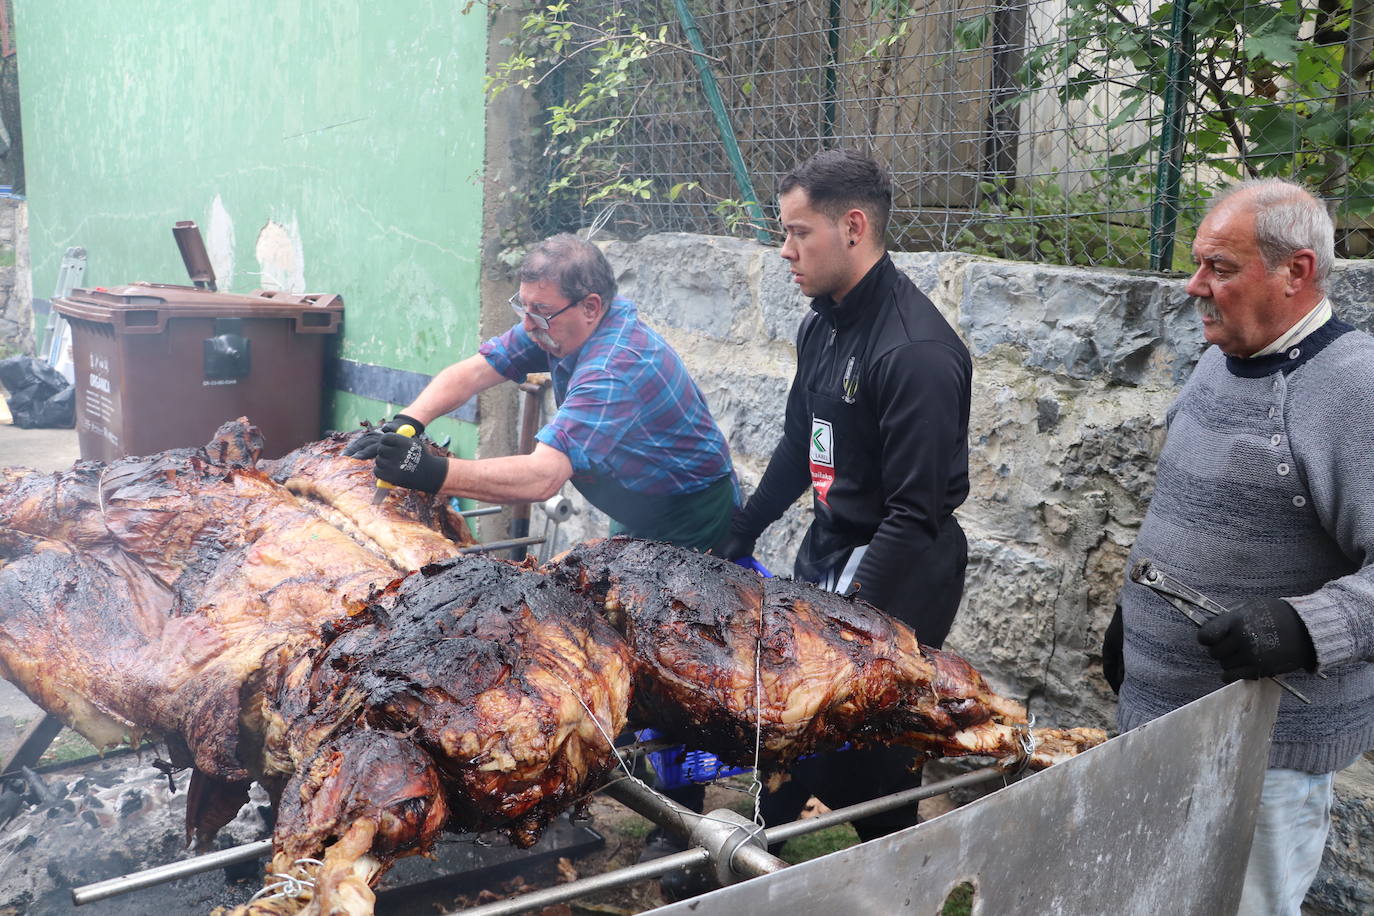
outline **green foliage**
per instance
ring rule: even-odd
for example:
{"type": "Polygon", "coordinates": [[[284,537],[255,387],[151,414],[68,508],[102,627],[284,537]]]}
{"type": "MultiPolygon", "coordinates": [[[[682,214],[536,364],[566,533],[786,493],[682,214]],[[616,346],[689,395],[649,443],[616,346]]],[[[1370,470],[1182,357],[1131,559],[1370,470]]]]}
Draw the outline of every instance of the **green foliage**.
{"type": "Polygon", "coordinates": [[[653,54],[676,47],[667,41],[666,26],[652,33],[629,18],[623,9],[609,10],[602,22],[592,26],[569,19],[570,0],[562,0],[531,9],[523,18],[518,33],[510,39],[516,50],[487,80],[487,91],[492,97],[512,87],[532,90],[546,83],[553,74],[574,75],[578,85],[567,87],[548,107],[546,158],[557,166],[542,193],[548,198],[571,194],[582,207],[619,200],[649,199],[652,195],[652,179],[636,175],[605,147],[624,125],[624,118],[611,113],[620,110],[620,93],[630,85],[638,67],[653,54]]]}
{"type": "Polygon", "coordinates": [[[1147,193],[1125,176],[1100,177],[1095,184],[1068,193],[1052,177],[1019,182],[1008,192],[992,182],[979,183],[981,202],[969,224],[956,235],[953,247],[966,252],[1002,258],[1058,263],[1068,265],[1147,269],[1149,265],[1149,230],[1147,193]]]}
{"type": "Polygon", "coordinates": [[[549,179],[531,195],[529,205],[547,207],[554,201],[567,200],[579,208],[661,199],[676,200],[689,191],[705,196],[716,215],[731,228],[750,225],[752,202],[714,199],[695,181],[678,183],[665,193],[658,178],[635,173],[633,164],[616,149],[630,115],[644,99],[624,96],[632,86],[647,86],[641,70],[651,58],[670,54],[693,55],[694,50],[670,41],[667,26],[647,29],[622,8],[610,8],[596,21],[573,20],[570,0],[561,0],[536,7],[523,17],[519,30],[507,40],[516,49],[487,81],[487,92],[493,96],[513,87],[534,91],[561,79],[560,91],[548,92],[545,157],[550,164],[549,179]]]}
{"type": "Polygon", "coordinates": [[[966,882],[956,886],[947,897],[941,911],[941,916],[971,916],[974,896],[974,889],[972,884],[966,882]]]}
{"type": "Polygon", "coordinates": [[[751,232],[760,229],[769,232],[775,231],[776,227],[761,224],[755,215],[756,202],[731,198],[716,198],[696,181],[688,181],[675,184],[668,192],[667,200],[676,201],[688,191],[694,191],[711,201],[711,210],[726,228],[727,232],[732,233],[747,230],[751,232]]]}
{"type": "MultiPolygon", "coordinates": [[[[1235,0],[1189,0],[1190,23],[1182,47],[1191,45],[1190,70],[1184,82],[1189,115],[1184,138],[1184,170],[1197,169],[1214,185],[1245,177],[1283,176],[1300,178],[1328,196],[1343,198],[1350,213],[1365,214],[1374,209],[1374,102],[1370,97],[1371,0],[1334,0],[1306,5],[1294,0],[1264,3],[1235,0]]],[[[1016,103],[1038,89],[1055,88],[1062,103],[1085,102],[1112,128],[1144,112],[1161,112],[1167,84],[1173,3],[1163,3],[1136,23],[1125,14],[1145,7],[1124,6],[1115,0],[1068,0],[1061,43],[1035,45],[1025,56],[1016,103]]],[[[1115,153],[1109,167],[1127,169],[1153,166],[1158,139],[1115,153]]]]}
{"type": "Polygon", "coordinates": [[[76,733],[68,729],[63,729],[40,757],[38,764],[43,765],[62,763],[97,755],[100,751],[76,733]]]}
{"type": "Polygon", "coordinates": [[[780,857],[790,864],[796,864],[852,846],[860,841],[853,827],[847,824],[843,824],[793,838],[784,844],[780,857]]]}

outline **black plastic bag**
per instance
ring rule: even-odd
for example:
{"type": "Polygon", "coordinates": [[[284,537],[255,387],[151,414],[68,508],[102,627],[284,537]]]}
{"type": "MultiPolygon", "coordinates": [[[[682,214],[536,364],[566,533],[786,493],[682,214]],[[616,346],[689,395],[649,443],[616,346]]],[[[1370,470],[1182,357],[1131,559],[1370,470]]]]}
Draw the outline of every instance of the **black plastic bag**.
{"type": "Polygon", "coordinates": [[[23,428],[70,428],[74,426],[75,406],[75,390],[62,374],[39,359],[27,356],[15,356],[0,360],[0,384],[10,393],[6,400],[14,425],[23,428]]]}

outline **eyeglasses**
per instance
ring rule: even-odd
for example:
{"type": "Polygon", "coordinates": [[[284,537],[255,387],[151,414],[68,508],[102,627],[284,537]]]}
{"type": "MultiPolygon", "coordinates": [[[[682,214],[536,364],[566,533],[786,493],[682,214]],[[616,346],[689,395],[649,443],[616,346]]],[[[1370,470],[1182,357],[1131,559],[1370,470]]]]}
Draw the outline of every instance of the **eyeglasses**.
{"type": "Polygon", "coordinates": [[[538,314],[530,309],[537,308],[549,308],[549,306],[543,305],[537,303],[527,308],[522,302],[517,291],[509,300],[509,304],[516,315],[522,319],[527,318],[537,327],[544,330],[549,330],[550,322],[559,315],[584,301],[588,297],[584,296],[548,315],[538,314]]]}

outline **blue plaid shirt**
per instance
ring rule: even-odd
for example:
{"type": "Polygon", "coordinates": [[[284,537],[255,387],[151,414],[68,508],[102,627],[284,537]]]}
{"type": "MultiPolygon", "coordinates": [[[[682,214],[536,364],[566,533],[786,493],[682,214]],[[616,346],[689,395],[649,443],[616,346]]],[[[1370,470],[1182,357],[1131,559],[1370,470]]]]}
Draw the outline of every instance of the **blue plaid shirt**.
{"type": "Polygon", "coordinates": [[[556,359],[535,344],[520,324],[480,345],[479,352],[495,370],[508,379],[519,380],[531,372],[550,372],[558,412],[536,435],[536,439],[566,454],[572,464],[574,484],[582,474],[608,477],[626,489],[647,494],[690,494],[733,472],[728,447],[701,394],[676,352],[656,333],[639,320],[632,302],[617,296],[599,326],[578,351],[556,359]]]}

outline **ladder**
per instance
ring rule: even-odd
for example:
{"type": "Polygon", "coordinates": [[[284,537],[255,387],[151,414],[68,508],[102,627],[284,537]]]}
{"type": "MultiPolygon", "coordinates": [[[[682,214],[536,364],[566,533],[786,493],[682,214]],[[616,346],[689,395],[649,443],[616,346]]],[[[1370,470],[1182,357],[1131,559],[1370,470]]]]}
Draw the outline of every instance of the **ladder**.
{"type": "MultiPolygon", "coordinates": [[[[74,383],[74,370],[70,326],[52,305],[50,301],[44,336],[48,364],[62,373],[70,383],[74,383]]],[[[60,264],[57,281],[52,300],[67,297],[80,283],[86,267],[87,253],[83,247],[68,247],[60,264]]]]}

